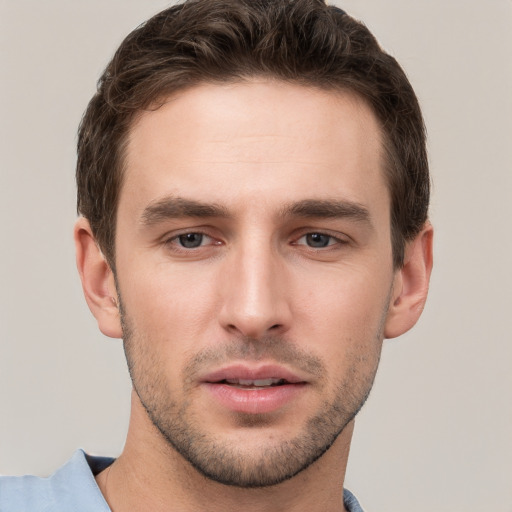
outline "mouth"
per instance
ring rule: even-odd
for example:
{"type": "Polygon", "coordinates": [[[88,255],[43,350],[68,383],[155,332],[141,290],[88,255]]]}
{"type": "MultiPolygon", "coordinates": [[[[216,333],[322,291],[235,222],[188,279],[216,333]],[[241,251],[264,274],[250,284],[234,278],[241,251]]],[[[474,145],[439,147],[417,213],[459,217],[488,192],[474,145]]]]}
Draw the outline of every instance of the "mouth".
{"type": "Polygon", "coordinates": [[[207,374],[201,380],[206,383],[219,384],[243,388],[264,388],[296,384],[307,382],[302,376],[280,365],[272,364],[268,364],[255,367],[243,364],[235,364],[217,370],[207,374]]]}
{"type": "Polygon", "coordinates": [[[218,370],[202,378],[202,384],[209,394],[221,408],[236,412],[259,414],[271,412],[278,410],[300,397],[301,393],[305,390],[307,383],[302,377],[283,367],[275,365],[269,365],[253,368],[243,365],[235,365],[218,370]]]}
{"type": "Polygon", "coordinates": [[[240,389],[255,390],[262,389],[290,384],[286,379],[278,378],[269,378],[265,379],[225,379],[217,383],[220,384],[224,384],[235,387],[240,389]]]}

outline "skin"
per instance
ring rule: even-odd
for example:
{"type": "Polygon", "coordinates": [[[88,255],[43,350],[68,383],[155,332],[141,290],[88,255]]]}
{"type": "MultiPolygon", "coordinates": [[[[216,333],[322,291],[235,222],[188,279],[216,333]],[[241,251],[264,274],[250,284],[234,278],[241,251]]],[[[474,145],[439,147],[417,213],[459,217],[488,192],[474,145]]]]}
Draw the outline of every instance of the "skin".
{"type": "Polygon", "coordinates": [[[96,478],[113,512],[128,510],[175,510],[342,511],[342,489],[354,417],[369,392],[378,366],[383,338],[400,335],[415,324],[425,303],[432,261],[432,229],[429,223],[407,247],[403,269],[393,270],[390,225],[390,201],[383,171],[381,134],[377,120],[367,104],[350,93],[334,93],[287,84],[256,80],[241,84],[197,86],[175,96],[158,109],[143,113],[132,128],[126,156],[126,172],[119,203],[116,238],[116,280],[96,245],[87,221],[79,218],[75,230],[77,260],[85,296],[102,332],[111,337],[123,337],[134,386],[130,427],[125,449],[115,463],[96,478]],[[300,377],[304,385],[278,409],[257,414],[230,410],[216,400],[202,380],[204,375],[232,363],[248,365],[276,364],[300,377]],[[193,438],[197,458],[210,459],[209,469],[196,470],[181,449],[176,450],[162,432],[175,439],[179,432],[193,438]],[[203,453],[209,448],[228,457],[227,468],[236,464],[239,481],[220,483],[205,473],[220,470],[221,463],[203,453]],[[243,488],[255,479],[253,467],[273,476],[275,485],[243,488]],[[321,418],[326,424],[311,437],[312,424],[321,418]],[[183,247],[183,234],[193,241],[198,247],[183,247]],[[197,204],[215,206],[198,211],[197,204]],[[291,441],[300,449],[288,449],[291,441]]]}

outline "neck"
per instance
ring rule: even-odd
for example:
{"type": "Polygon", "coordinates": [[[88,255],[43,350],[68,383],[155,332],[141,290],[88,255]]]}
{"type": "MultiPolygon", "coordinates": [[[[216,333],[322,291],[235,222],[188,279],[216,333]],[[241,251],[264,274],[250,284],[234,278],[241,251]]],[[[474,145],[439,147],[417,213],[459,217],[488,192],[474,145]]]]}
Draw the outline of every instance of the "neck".
{"type": "Polygon", "coordinates": [[[294,477],[277,485],[259,488],[243,488],[221,484],[206,478],[168,444],[150,421],[142,408],[132,400],[132,413],[126,445],[120,457],[108,468],[95,478],[112,512],[135,512],[148,510],[162,512],[207,510],[211,512],[223,512],[242,509],[246,512],[339,512],[343,511],[343,484],[354,422],[348,425],[327,452],[314,463],[294,477]]]}

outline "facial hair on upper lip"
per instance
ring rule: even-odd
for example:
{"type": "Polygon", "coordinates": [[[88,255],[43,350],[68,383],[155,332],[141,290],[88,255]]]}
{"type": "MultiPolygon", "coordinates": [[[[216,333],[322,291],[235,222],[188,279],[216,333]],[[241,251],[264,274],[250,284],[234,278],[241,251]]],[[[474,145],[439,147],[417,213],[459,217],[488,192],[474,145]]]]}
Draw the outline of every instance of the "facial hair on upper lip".
{"type": "Polygon", "coordinates": [[[315,380],[321,380],[325,374],[325,368],[320,358],[299,348],[291,342],[286,342],[280,337],[268,335],[258,339],[244,337],[213,347],[204,349],[193,357],[183,369],[183,380],[186,386],[191,386],[201,380],[201,376],[206,372],[234,362],[259,362],[263,361],[279,365],[286,365],[290,371],[299,373],[315,380]]]}

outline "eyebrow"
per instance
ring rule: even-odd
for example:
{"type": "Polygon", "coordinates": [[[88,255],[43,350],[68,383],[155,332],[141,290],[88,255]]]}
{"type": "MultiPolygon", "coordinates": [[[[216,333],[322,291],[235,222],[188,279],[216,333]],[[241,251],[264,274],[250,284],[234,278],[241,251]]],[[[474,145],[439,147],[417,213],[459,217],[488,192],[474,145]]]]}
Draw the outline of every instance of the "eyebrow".
{"type": "MultiPolygon", "coordinates": [[[[232,217],[227,207],[214,203],[209,203],[178,197],[168,196],[149,204],[142,213],[141,219],[143,226],[151,226],[169,219],[193,217],[200,218],[228,218],[232,217]]],[[[372,226],[369,212],[363,205],[350,201],[308,199],[287,204],[280,210],[279,215],[282,219],[288,217],[326,219],[346,218],[372,226]]]]}
{"type": "Polygon", "coordinates": [[[281,217],[288,217],[311,218],[327,219],[346,218],[359,222],[365,223],[372,227],[370,213],[366,207],[358,203],[350,201],[328,200],[302,200],[304,201],[295,202],[285,206],[281,211],[281,217]]]}
{"type": "Polygon", "coordinates": [[[148,226],[154,225],[166,220],[174,218],[183,218],[190,217],[205,218],[218,217],[225,218],[230,216],[228,211],[224,206],[213,203],[206,203],[178,197],[165,197],[147,206],[144,210],[141,217],[143,225],[148,226]]]}

